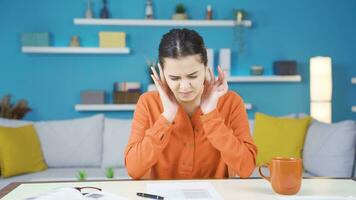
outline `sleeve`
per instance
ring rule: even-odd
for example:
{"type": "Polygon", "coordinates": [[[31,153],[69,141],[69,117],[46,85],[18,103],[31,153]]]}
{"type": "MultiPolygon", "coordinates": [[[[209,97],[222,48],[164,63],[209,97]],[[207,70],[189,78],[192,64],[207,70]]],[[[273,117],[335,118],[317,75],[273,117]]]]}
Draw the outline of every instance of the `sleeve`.
{"type": "Polygon", "coordinates": [[[127,145],[125,151],[125,163],[128,173],[131,177],[135,179],[139,179],[143,177],[158,160],[162,151],[168,143],[172,130],[172,126],[166,118],[162,115],[156,120],[152,127],[149,127],[149,112],[146,105],[144,95],[142,95],[137,103],[135,111],[131,128],[131,134],[127,145]]]}
{"type": "Polygon", "coordinates": [[[214,110],[206,114],[201,116],[201,119],[206,136],[212,145],[221,152],[222,158],[229,168],[233,170],[233,176],[239,175],[241,178],[249,177],[253,171],[256,165],[255,159],[257,154],[257,149],[250,134],[247,114],[245,108],[243,100],[236,94],[234,94],[234,98],[231,108],[230,125],[226,125],[222,116],[217,109],[214,110]]]}

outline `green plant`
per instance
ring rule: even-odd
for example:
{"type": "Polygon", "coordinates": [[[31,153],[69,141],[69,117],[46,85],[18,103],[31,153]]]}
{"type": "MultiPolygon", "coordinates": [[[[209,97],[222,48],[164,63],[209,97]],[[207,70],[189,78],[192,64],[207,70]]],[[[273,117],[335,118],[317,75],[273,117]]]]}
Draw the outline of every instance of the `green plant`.
{"type": "Polygon", "coordinates": [[[176,7],[175,12],[179,14],[184,14],[186,11],[186,9],[183,3],[180,3],[176,5],[176,7]]]}
{"type": "Polygon", "coordinates": [[[87,179],[87,174],[85,170],[79,170],[77,173],[77,178],[79,181],[83,181],[87,179]]]}
{"type": "Polygon", "coordinates": [[[114,178],[114,169],[112,167],[108,167],[110,168],[107,168],[105,174],[107,178],[114,178]]]}
{"type": "Polygon", "coordinates": [[[242,23],[244,19],[245,21],[247,14],[247,13],[245,10],[241,9],[233,9],[233,14],[236,21],[236,25],[234,29],[235,41],[237,41],[239,46],[239,50],[237,51],[241,54],[244,53],[245,49],[244,31],[244,27],[242,23]]]}
{"type": "Polygon", "coordinates": [[[7,94],[9,95],[5,95],[0,102],[0,117],[10,119],[22,119],[30,110],[31,112],[31,108],[28,107],[28,105],[27,101],[23,99],[19,100],[16,104],[12,104],[11,101],[11,95],[7,94]]]}

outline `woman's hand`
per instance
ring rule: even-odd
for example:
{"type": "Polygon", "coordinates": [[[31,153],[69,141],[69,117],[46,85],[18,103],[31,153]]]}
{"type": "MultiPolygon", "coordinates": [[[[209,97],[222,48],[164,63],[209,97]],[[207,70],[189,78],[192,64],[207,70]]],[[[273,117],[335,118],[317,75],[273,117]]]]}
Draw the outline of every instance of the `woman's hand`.
{"type": "Polygon", "coordinates": [[[167,85],[164,77],[162,68],[160,64],[158,64],[159,70],[159,77],[158,75],[155,69],[156,68],[151,67],[152,72],[151,76],[159,93],[161,101],[163,106],[164,112],[162,113],[165,118],[170,122],[173,122],[174,119],[178,110],[178,104],[172,92],[167,85]]]}
{"type": "Polygon", "coordinates": [[[219,98],[225,94],[228,90],[228,86],[227,81],[225,75],[220,66],[218,68],[218,76],[219,77],[215,78],[213,73],[210,68],[208,69],[210,73],[210,79],[209,81],[205,81],[204,86],[204,91],[201,98],[201,104],[200,106],[203,113],[204,114],[208,113],[216,109],[219,98]]]}

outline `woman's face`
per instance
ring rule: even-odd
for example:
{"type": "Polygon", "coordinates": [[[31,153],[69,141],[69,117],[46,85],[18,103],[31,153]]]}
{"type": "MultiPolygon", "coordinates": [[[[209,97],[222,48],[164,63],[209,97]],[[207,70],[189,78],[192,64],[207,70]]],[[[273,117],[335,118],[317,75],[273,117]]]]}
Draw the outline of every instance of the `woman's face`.
{"type": "Polygon", "coordinates": [[[163,68],[165,78],[169,88],[170,88],[176,98],[179,102],[187,103],[192,102],[198,98],[204,88],[204,83],[206,71],[206,68],[203,63],[200,62],[200,55],[198,54],[196,55],[192,55],[183,57],[178,59],[168,58],[164,58],[164,70],[163,68]]]}

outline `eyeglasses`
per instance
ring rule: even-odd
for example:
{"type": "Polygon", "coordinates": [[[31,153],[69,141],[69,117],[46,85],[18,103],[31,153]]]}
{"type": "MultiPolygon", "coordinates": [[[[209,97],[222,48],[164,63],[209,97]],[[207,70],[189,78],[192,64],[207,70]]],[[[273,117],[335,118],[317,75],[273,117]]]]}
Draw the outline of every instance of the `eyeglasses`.
{"type": "Polygon", "coordinates": [[[82,195],[85,195],[89,193],[100,191],[102,191],[102,189],[95,187],[85,186],[87,187],[74,187],[75,189],[79,191],[82,195]]]}

